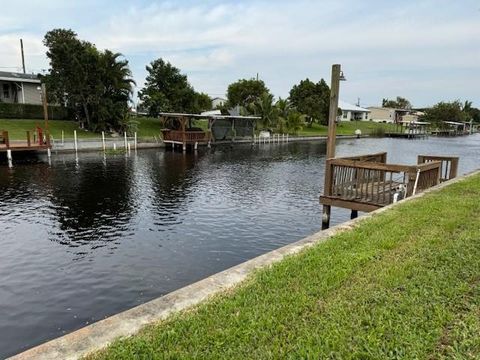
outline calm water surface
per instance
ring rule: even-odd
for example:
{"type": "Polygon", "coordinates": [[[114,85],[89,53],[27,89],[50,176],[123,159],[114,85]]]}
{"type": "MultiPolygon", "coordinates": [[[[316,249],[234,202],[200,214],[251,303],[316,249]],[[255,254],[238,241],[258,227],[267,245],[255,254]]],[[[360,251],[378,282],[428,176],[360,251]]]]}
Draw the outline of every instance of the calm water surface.
{"type": "MultiPolygon", "coordinates": [[[[54,155],[50,166],[44,158],[28,162],[17,160],[12,169],[0,162],[0,357],[8,356],[164,294],[256,256],[295,241],[320,229],[321,210],[318,201],[323,185],[325,142],[309,142],[263,146],[253,149],[249,146],[200,151],[197,155],[186,155],[158,150],[139,151],[136,156],[103,156],[96,154],[80,154],[78,163],[72,155],[54,155]]],[[[464,173],[480,167],[480,135],[459,138],[418,140],[380,139],[340,140],[337,146],[338,155],[350,155],[388,150],[390,162],[415,163],[417,154],[460,155],[460,172],[464,173]]],[[[349,219],[349,211],[333,208],[332,225],[349,219]]]]}

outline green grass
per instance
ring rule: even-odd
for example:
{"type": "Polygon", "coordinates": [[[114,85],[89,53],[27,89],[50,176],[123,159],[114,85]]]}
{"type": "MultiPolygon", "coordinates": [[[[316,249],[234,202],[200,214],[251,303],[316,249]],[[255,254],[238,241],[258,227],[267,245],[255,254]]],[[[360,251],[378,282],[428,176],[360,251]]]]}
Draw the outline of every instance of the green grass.
{"type": "MultiPolygon", "coordinates": [[[[382,128],[386,130],[395,127],[391,124],[378,123],[371,121],[349,121],[347,122],[340,122],[337,126],[337,135],[354,135],[356,129],[360,129],[363,135],[367,135],[375,131],[380,128],[382,128]]],[[[298,135],[303,136],[321,136],[327,134],[328,127],[315,123],[310,127],[305,127],[299,131],[298,135]]]]}
{"type": "Polygon", "coordinates": [[[295,256],[291,256],[267,269],[260,270],[242,285],[191,310],[182,312],[160,323],[147,327],[136,336],[117,341],[105,350],[91,355],[89,359],[267,359],[271,358],[314,359],[440,359],[445,358],[480,359],[480,191],[480,175],[469,179],[394,208],[373,218],[361,222],[355,230],[342,233],[295,256]]]}
{"type": "MultiPolygon", "coordinates": [[[[33,131],[37,125],[44,129],[44,120],[10,120],[0,119],[0,130],[7,130],[9,133],[10,140],[26,140],[26,131],[33,131]]],[[[66,138],[73,138],[73,131],[77,129],[77,134],[79,138],[85,138],[97,136],[98,138],[98,134],[93,134],[90,132],[85,131],[79,128],[75,122],[71,121],[49,120],[49,128],[53,137],[57,139],[61,138],[61,133],[63,129],[66,138]]]]}
{"type": "MultiPolygon", "coordinates": [[[[33,131],[37,125],[44,128],[44,121],[40,120],[8,119],[0,119],[0,130],[7,130],[11,140],[26,140],[26,131],[28,130],[33,131]]],[[[79,128],[77,122],[72,121],[49,120],[49,128],[52,135],[55,139],[60,139],[63,129],[65,138],[72,138],[74,137],[73,133],[76,129],[78,138],[100,138],[101,134],[83,130],[79,128]]],[[[139,122],[138,129],[138,137],[148,137],[159,136],[161,127],[159,119],[149,118],[148,117],[135,119],[139,122]]]]}
{"type": "MultiPolygon", "coordinates": [[[[43,128],[44,124],[43,120],[32,120],[0,119],[0,130],[9,130],[10,140],[26,140],[26,130],[33,130],[37,124],[43,128]]],[[[87,131],[80,129],[76,123],[72,121],[49,120],[49,126],[52,136],[56,139],[60,139],[63,129],[65,138],[73,138],[73,133],[76,129],[78,138],[99,138],[101,135],[97,133],[87,131]]],[[[365,122],[360,121],[356,122],[341,122],[337,127],[337,135],[353,135],[356,129],[362,130],[362,134],[369,134],[376,131],[381,128],[387,129],[393,126],[389,124],[380,124],[372,122],[365,122]]],[[[159,119],[146,117],[140,117],[134,120],[139,122],[137,131],[139,137],[148,137],[159,136],[161,127],[159,119]]],[[[321,136],[327,134],[327,127],[322,125],[314,124],[310,127],[305,127],[297,134],[301,136],[321,136]]],[[[206,121],[195,121],[193,125],[206,130],[208,126],[206,121]]]]}

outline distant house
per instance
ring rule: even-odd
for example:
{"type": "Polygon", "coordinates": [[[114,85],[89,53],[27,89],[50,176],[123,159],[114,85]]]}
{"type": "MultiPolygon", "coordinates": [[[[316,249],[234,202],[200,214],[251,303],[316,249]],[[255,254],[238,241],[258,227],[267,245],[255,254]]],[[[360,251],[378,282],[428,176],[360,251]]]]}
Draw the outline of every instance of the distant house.
{"type": "Polygon", "coordinates": [[[41,82],[37,75],[9,72],[4,72],[0,71],[0,102],[9,103],[34,104],[42,104],[41,93],[38,88],[39,88],[41,82]]]}
{"type": "Polygon", "coordinates": [[[418,111],[411,111],[411,112],[407,114],[402,116],[402,121],[405,122],[417,122],[419,121],[421,116],[424,115],[424,112],[418,111]]]}
{"type": "Polygon", "coordinates": [[[214,97],[216,98],[212,98],[212,109],[216,109],[219,106],[223,106],[227,101],[227,99],[220,97],[214,97]]]}
{"type": "Polygon", "coordinates": [[[370,111],[370,119],[375,122],[392,123],[398,123],[402,121],[404,116],[410,114],[412,110],[404,109],[400,109],[384,107],[367,107],[370,111]]]}
{"type": "Polygon", "coordinates": [[[369,120],[369,116],[370,110],[339,100],[339,102],[338,106],[341,110],[342,111],[342,115],[340,116],[340,120],[343,121],[348,121],[361,120],[365,121],[369,120]]]}

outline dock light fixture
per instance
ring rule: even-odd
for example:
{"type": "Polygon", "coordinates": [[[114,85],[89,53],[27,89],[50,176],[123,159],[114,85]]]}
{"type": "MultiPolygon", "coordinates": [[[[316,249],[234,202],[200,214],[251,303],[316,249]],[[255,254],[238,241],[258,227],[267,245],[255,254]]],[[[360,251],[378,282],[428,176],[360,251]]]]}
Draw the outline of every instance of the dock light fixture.
{"type": "Polygon", "coordinates": [[[340,81],[347,81],[346,77],[344,75],[343,71],[340,71],[339,80],[340,81]]]}

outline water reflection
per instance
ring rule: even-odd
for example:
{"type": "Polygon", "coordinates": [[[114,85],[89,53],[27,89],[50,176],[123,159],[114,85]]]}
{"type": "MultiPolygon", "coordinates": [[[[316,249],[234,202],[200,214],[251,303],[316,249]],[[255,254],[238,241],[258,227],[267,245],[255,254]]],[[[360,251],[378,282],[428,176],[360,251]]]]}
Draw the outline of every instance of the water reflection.
{"type": "MultiPolygon", "coordinates": [[[[321,210],[318,200],[323,184],[325,142],[314,142],[217,148],[211,151],[202,148],[196,155],[151,150],[139,152],[128,157],[81,153],[77,161],[74,155],[55,155],[50,166],[44,158],[31,162],[14,161],[13,168],[0,164],[0,298],[0,358],[4,357],[112,314],[129,308],[268,251],[297,240],[320,229],[321,210]]],[[[419,141],[382,139],[341,140],[337,145],[337,154],[344,155],[388,151],[390,162],[415,163],[419,153],[461,156],[459,171],[463,173],[479,167],[480,135],[463,138],[419,141]]],[[[332,214],[332,225],[348,219],[350,212],[335,208],[332,214]]]]}
{"type": "Polygon", "coordinates": [[[132,196],[133,184],[133,163],[121,157],[115,158],[111,157],[104,162],[94,161],[77,165],[70,162],[60,166],[55,166],[46,180],[50,188],[49,197],[51,208],[55,213],[53,216],[58,225],[57,231],[50,236],[52,240],[71,247],[77,247],[81,245],[88,245],[93,248],[104,245],[109,242],[117,240],[129,230],[130,221],[135,212],[136,205],[135,200],[132,196]]]}

